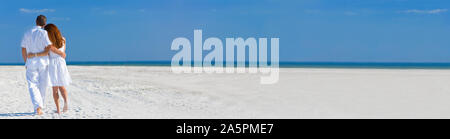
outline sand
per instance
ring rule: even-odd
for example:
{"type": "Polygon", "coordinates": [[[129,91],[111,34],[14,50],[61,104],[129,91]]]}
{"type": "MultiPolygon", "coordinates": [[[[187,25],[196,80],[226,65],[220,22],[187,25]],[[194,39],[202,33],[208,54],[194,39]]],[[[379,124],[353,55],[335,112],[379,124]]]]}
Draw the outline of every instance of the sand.
{"type": "Polygon", "coordinates": [[[263,85],[259,83],[260,74],[175,74],[170,71],[170,67],[120,66],[68,66],[73,79],[73,84],[67,87],[69,94],[69,112],[59,115],[55,113],[55,109],[50,87],[47,92],[45,114],[41,116],[34,116],[25,78],[25,70],[23,66],[0,66],[0,118],[31,118],[35,119],[48,118],[450,118],[450,112],[448,108],[450,104],[450,70],[396,69],[337,69],[303,68],[280,68],[280,80],[277,84],[269,85],[263,85]]]}

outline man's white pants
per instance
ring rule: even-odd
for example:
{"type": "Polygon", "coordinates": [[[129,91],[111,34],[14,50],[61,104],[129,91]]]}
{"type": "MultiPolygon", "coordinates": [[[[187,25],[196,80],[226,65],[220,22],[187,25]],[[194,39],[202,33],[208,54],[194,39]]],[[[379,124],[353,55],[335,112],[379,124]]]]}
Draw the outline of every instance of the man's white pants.
{"type": "Polygon", "coordinates": [[[35,112],[38,107],[44,108],[44,106],[46,90],[48,86],[48,77],[49,75],[48,70],[48,66],[42,66],[35,68],[31,67],[27,67],[26,74],[30,96],[31,96],[31,99],[35,112]]]}

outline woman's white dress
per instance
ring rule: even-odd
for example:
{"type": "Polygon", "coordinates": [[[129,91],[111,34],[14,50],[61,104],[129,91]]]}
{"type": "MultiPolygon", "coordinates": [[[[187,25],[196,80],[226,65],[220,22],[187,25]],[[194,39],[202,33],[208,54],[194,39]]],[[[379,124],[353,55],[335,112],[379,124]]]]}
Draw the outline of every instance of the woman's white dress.
{"type": "MultiPolygon", "coordinates": [[[[65,59],[63,58],[59,55],[51,51],[50,52],[49,57],[50,59],[49,70],[51,86],[68,86],[72,81],[67,68],[65,59]]],[[[66,46],[64,45],[63,47],[59,49],[60,51],[65,52],[65,50],[66,46]]]]}

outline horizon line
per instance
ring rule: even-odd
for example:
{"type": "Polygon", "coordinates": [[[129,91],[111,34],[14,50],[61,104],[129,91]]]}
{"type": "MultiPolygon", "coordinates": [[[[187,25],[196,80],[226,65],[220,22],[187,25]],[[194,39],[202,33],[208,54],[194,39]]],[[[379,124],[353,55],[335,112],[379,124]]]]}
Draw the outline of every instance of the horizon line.
{"type": "MultiPolygon", "coordinates": [[[[338,64],[343,63],[341,64],[350,63],[359,64],[357,63],[364,64],[372,64],[370,63],[377,64],[450,64],[450,60],[449,62],[417,62],[399,61],[395,61],[391,62],[385,61],[279,61],[280,65],[282,63],[328,63],[334,63],[338,64]]],[[[100,61],[67,61],[66,63],[70,64],[71,63],[127,63],[125,62],[134,63],[152,62],[167,63],[171,63],[171,60],[133,60],[113,61],[104,61],[98,60],[100,61]]],[[[7,64],[26,64],[23,62],[0,62],[0,65],[7,64]]],[[[248,60],[244,62],[248,63],[248,60]]],[[[268,61],[266,62],[270,63],[272,62],[268,61]]],[[[223,61],[224,63],[227,61],[223,61]]],[[[237,63],[236,60],[235,63],[237,63]]],[[[194,62],[196,61],[191,61],[194,62]]]]}
{"type": "MultiPolygon", "coordinates": [[[[308,61],[310,62],[304,61],[282,61],[278,63],[280,68],[340,68],[359,69],[357,68],[366,69],[450,69],[450,62],[323,62],[325,61],[320,62],[308,61]]],[[[171,66],[171,61],[70,61],[66,63],[69,66],[162,66],[166,67],[167,66],[171,66]]],[[[24,63],[1,63],[0,61],[0,66],[24,66],[24,63]]],[[[249,67],[246,61],[245,68],[249,67]]],[[[224,63],[223,68],[228,67],[224,63]]],[[[236,63],[234,67],[238,67],[236,63]]]]}

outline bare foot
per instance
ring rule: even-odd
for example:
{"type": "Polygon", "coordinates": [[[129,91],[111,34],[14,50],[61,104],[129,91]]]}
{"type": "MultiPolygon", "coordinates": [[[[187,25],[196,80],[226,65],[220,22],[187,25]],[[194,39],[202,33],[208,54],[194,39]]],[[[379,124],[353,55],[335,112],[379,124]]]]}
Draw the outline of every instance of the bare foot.
{"type": "Polygon", "coordinates": [[[42,115],[43,113],[40,107],[38,109],[37,107],[36,114],[38,115],[42,115]]]}
{"type": "Polygon", "coordinates": [[[68,105],[69,104],[65,103],[63,109],[63,113],[66,113],[68,110],[68,105]]]}

